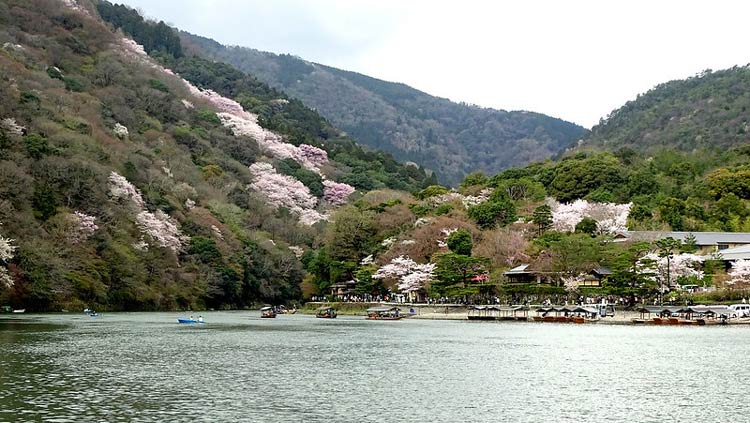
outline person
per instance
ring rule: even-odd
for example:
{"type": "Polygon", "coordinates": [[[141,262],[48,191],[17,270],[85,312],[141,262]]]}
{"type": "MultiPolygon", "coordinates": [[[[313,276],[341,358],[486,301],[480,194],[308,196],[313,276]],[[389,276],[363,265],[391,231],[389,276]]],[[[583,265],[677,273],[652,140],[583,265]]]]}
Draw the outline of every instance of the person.
{"type": "Polygon", "coordinates": [[[202,316],[199,316],[197,321],[200,323],[204,323],[204,320],[202,316]]]}

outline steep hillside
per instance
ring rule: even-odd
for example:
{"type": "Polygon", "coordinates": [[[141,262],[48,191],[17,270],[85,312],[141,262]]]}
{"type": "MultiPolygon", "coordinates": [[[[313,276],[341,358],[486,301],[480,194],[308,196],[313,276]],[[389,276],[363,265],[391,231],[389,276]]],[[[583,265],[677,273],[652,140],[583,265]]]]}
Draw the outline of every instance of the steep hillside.
{"type": "Polygon", "coordinates": [[[176,34],[165,24],[145,21],[133,11],[101,2],[62,0],[9,0],[0,3],[0,260],[0,304],[33,310],[98,308],[119,309],[156,309],[244,307],[266,301],[280,302],[299,297],[304,268],[301,258],[324,239],[326,222],[339,206],[373,188],[397,188],[414,191],[430,182],[424,172],[413,166],[403,166],[385,153],[364,151],[314,112],[228,65],[184,55],[176,34]],[[138,44],[99,19],[98,11],[149,48],[151,57],[138,44]]]}
{"type": "Polygon", "coordinates": [[[279,88],[319,111],[336,125],[363,144],[392,153],[398,159],[413,161],[436,172],[443,183],[456,184],[467,174],[477,170],[493,173],[503,169],[547,158],[568,147],[588,133],[585,129],[571,123],[537,113],[518,111],[510,112],[454,103],[446,99],[434,97],[403,84],[387,82],[356,73],[308,62],[289,55],[278,55],[240,47],[225,47],[212,40],[180,32],[186,49],[232,64],[274,87],[279,88]]]}
{"type": "Polygon", "coordinates": [[[591,135],[584,145],[609,149],[628,147],[644,150],[667,147],[688,151],[698,148],[725,148],[735,146],[750,140],[750,130],[747,111],[750,106],[750,69],[746,66],[713,72],[709,70],[688,79],[672,81],[659,85],[613,112],[592,129],[591,135]]]}

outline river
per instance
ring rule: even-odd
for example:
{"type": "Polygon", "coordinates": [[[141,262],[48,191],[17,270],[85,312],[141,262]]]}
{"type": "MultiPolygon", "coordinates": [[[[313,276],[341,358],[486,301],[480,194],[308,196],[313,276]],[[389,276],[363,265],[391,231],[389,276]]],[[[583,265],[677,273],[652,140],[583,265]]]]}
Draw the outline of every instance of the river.
{"type": "Polygon", "coordinates": [[[176,324],[177,313],[108,313],[92,319],[82,314],[18,315],[0,317],[0,421],[110,422],[127,421],[179,422],[281,422],[576,422],[581,421],[634,422],[750,420],[744,416],[750,372],[745,351],[750,342],[750,327],[649,327],[539,323],[407,320],[386,322],[343,316],[331,321],[304,315],[282,315],[275,319],[260,319],[257,312],[209,312],[204,326],[176,324]]]}

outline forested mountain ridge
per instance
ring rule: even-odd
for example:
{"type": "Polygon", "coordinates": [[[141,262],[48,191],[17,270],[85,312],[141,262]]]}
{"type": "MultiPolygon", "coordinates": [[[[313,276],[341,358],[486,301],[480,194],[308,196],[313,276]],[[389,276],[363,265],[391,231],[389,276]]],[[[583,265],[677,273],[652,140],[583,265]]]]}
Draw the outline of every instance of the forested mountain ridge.
{"type": "Polygon", "coordinates": [[[110,309],[166,309],[244,307],[266,301],[276,303],[300,297],[300,285],[305,274],[303,259],[326,237],[326,222],[347,202],[374,188],[393,188],[415,191],[432,182],[422,169],[398,163],[387,153],[363,150],[315,112],[228,65],[184,54],[174,31],[163,23],[147,22],[134,11],[102,1],[70,0],[10,0],[0,2],[0,219],[0,303],[31,310],[81,309],[86,306],[110,309]],[[99,18],[99,12],[149,48],[150,57],[136,42],[99,18]]]}
{"type": "Polygon", "coordinates": [[[583,146],[615,150],[622,147],[629,147],[642,151],[653,151],[660,148],[675,148],[685,151],[702,148],[730,148],[750,141],[750,129],[747,112],[750,107],[750,69],[746,66],[736,66],[729,69],[714,71],[707,70],[690,78],[662,83],[616,110],[593,127],[583,146]]]}
{"type": "Polygon", "coordinates": [[[187,49],[232,64],[274,87],[279,88],[319,111],[336,125],[365,145],[392,153],[399,159],[413,161],[436,172],[443,183],[455,184],[470,172],[478,170],[493,173],[503,169],[547,158],[572,145],[587,134],[587,130],[572,123],[533,112],[497,110],[459,103],[432,96],[403,84],[383,81],[360,74],[313,63],[288,55],[278,55],[241,47],[226,47],[210,39],[180,32],[183,42],[187,49]]]}

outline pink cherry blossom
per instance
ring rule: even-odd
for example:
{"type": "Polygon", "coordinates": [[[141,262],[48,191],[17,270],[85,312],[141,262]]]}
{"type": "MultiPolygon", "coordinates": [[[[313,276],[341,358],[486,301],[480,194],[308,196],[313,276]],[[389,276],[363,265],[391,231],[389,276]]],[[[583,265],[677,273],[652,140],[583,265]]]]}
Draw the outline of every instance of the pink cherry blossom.
{"type": "Polygon", "coordinates": [[[750,283],[750,260],[746,259],[742,259],[736,261],[731,264],[731,268],[728,273],[731,279],[726,283],[730,285],[739,284],[745,284],[750,283]]]}
{"type": "Polygon", "coordinates": [[[627,231],[627,220],[632,203],[623,204],[607,203],[595,203],[580,199],[568,204],[560,203],[552,199],[548,199],[548,203],[552,209],[553,226],[557,231],[566,232],[571,232],[575,230],[575,226],[584,218],[588,217],[597,221],[597,229],[600,234],[615,234],[621,232],[627,231]]]}
{"type": "Polygon", "coordinates": [[[417,291],[423,288],[425,284],[434,278],[434,270],[436,265],[432,263],[423,264],[419,264],[406,256],[400,256],[391,260],[391,262],[379,268],[372,277],[374,279],[394,279],[398,280],[398,290],[405,293],[417,291]]]}
{"type": "Polygon", "coordinates": [[[136,224],[142,232],[150,238],[150,240],[160,247],[169,249],[175,252],[179,251],[190,238],[181,233],[176,224],[170,217],[160,210],[158,210],[154,213],[147,211],[142,211],[136,215],[136,224]]]}
{"type": "Polygon", "coordinates": [[[77,211],[73,212],[75,213],[69,215],[69,219],[72,224],[72,227],[67,235],[68,239],[73,243],[76,244],[84,241],[91,237],[98,228],[95,222],[96,217],[77,211]]]}
{"type": "Polygon", "coordinates": [[[345,183],[340,183],[328,180],[323,181],[324,191],[323,199],[333,205],[338,205],[345,204],[348,198],[355,190],[355,188],[345,183]]]}
{"type": "Polygon", "coordinates": [[[130,200],[139,208],[143,208],[145,204],[139,190],[132,185],[126,178],[113,171],[112,171],[108,179],[109,187],[109,196],[115,199],[126,200],[130,200]]]}
{"type": "Polygon", "coordinates": [[[637,268],[637,272],[654,281],[661,282],[665,282],[669,279],[670,283],[674,284],[677,279],[683,277],[694,277],[700,280],[704,277],[704,272],[698,269],[705,257],[686,253],[674,255],[669,258],[665,257],[661,257],[655,253],[649,253],[642,258],[638,263],[637,268]]]}

